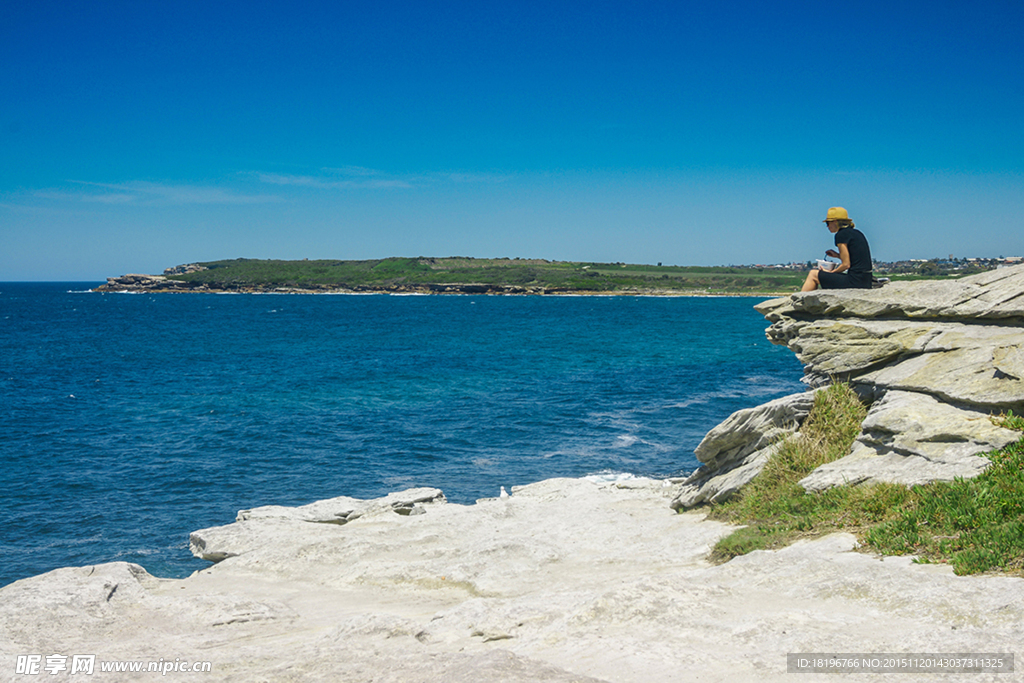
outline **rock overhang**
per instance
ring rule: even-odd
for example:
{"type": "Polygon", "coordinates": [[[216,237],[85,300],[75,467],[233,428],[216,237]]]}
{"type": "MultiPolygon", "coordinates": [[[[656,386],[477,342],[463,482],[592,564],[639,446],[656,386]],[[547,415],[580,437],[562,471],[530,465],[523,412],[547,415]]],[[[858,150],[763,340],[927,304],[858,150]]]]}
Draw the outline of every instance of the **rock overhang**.
{"type": "MultiPolygon", "coordinates": [[[[818,290],[765,301],[753,307],[771,323],[765,335],[773,344],[787,346],[804,365],[804,383],[818,388],[836,381],[849,382],[870,405],[860,433],[847,457],[820,467],[801,483],[809,490],[822,490],[831,486],[879,481],[913,484],[975,476],[989,465],[984,455],[1019,439],[1020,433],[994,425],[992,416],[1007,412],[1024,413],[1024,264],[952,281],[895,282],[873,290],[818,290]]],[[[759,473],[767,454],[756,447],[777,425],[765,425],[763,433],[749,434],[749,446],[730,446],[744,456],[705,464],[686,481],[672,505],[680,510],[703,502],[723,499],[759,473]]],[[[710,432],[709,437],[741,421],[752,409],[738,412],[710,432]]],[[[800,404],[799,394],[786,400],[800,404]]]]}

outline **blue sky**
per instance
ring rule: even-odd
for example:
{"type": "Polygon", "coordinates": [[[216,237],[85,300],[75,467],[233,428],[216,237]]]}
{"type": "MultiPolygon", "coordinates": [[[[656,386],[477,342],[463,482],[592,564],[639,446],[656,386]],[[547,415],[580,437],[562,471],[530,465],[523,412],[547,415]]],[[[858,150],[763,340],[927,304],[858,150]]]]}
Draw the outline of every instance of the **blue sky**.
{"type": "Polygon", "coordinates": [[[1024,2],[504,2],[135,2],[12,0],[0,13],[0,280],[97,280],[128,272],[157,272],[179,263],[230,258],[367,258],[453,255],[702,265],[804,261],[820,257],[832,240],[821,222],[828,206],[845,205],[880,259],[1024,255],[1020,226],[1024,207],[1024,2]]]}

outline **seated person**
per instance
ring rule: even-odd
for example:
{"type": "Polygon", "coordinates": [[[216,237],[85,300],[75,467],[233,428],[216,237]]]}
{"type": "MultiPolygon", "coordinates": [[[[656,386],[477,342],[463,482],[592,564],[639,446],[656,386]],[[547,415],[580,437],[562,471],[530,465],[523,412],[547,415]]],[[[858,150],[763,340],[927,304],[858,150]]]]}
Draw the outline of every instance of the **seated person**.
{"type": "Polygon", "coordinates": [[[829,231],[835,235],[835,245],[839,252],[829,248],[825,253],[827,257],[840,258],[841,262],[831,271],[813,269],[809,272],[801,291],[812,291],[818,289],[861,288],[868,289],[872,288],[872,262],[869,246],[865,236],[858,230],[845,209],[841,207],[828,208],[827,216],[824,220],[829,231]]]}

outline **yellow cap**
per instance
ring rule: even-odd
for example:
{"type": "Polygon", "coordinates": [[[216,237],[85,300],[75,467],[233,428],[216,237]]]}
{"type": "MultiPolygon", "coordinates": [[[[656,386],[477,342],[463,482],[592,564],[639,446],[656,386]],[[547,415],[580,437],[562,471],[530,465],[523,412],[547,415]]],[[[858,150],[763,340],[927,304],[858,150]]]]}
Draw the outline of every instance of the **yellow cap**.
{"type": "Polygon", "coordinates": [[[822,222],[826,222],[834,220],[849,220],[848,212],[844,207],[832,207],[828,209],[826,219],[822,222]]]}

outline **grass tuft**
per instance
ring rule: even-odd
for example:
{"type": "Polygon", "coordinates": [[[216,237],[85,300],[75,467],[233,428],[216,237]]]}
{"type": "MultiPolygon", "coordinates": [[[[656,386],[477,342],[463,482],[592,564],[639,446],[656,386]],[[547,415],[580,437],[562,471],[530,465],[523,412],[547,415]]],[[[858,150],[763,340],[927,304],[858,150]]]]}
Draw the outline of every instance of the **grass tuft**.
{"type": "Polygon", "coordinates": [[[993,418],[993,422],[999,426],[1020,431],[1024,431],[1024,417],[1015,415],[1012,410],[1011,410],[1006,413],[993,418]]]}
{"type": "Polygon", "coordinates": [[[978,477],[913,487],[908,505],[895,518],[867,531],[864,538],[871,547],[886,554],[915,554],[930,561],[949,562],[957,574],[967,574],[996,570],[1020,574],[1024,568],[1024,439],[988,455],[993,464],[978,477]]]}
{"type": "Polygon", "coordinates": [[[858,433],[867,411],[849,385],[838,383],[816,393],[812,410],[802,427],[800,435],[784,440],[766,464],[761,474],[741,490],[735,498],[713,508],[711,517],[748,526],[721,540],[711,554],[714,559],[723,561],[751,550],[780,547],[803,535],[825,532],[823,515],[835,515],[842,502],[833,489],[816,496],[808,496],[798,482],[819,465],[836,459],[846,453],[858,433]]]}

